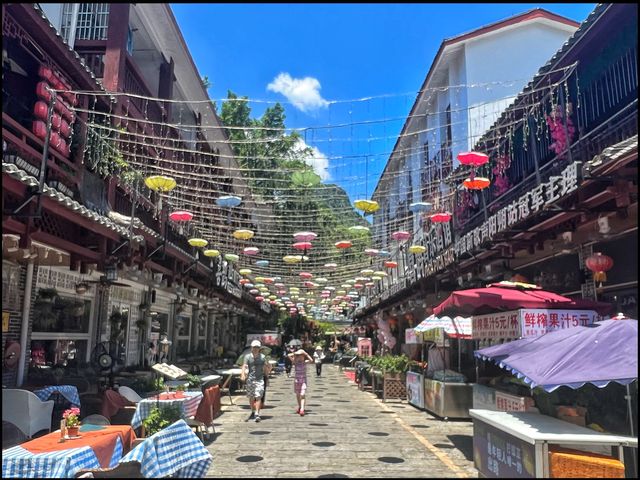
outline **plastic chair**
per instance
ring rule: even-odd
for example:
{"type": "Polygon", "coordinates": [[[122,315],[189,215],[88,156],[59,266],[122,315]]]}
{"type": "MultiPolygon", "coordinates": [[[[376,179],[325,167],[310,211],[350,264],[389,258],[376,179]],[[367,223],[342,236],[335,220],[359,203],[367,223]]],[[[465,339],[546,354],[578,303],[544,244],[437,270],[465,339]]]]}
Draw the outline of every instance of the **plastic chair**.
{"type": "Polygon", "coordinates": [[[82,423],[86,424],[99,425],[111,425],[111,424],[110,420],[103,416],[99,414],[92,414],[82,419],[82,423]]]}
{"type": "Polygon", "coordinates": [[[119,463],[122,464],[133,461],[140,463],[142,475],[146,478],[157,478],[173,476],[180,478],[200,478],[205,476],[212,462],[213,458],[185,421],[181,419],[147,438],[121,459],[119,463]]]}
{"type": "Polygon", "coordinates": [[[34,393],[29,391],[20,389],[2,389],[2,420],[13,423],[30,439],[34,434],[42,430],[51,431],[52,414],[54,405],[54,400],[41,401],[34,393]]]}
{"type": "Polygon", "coordinates": [[[140,395],[131,388],[127,386],[120,386],[117,392],[128,400],[135,403],[138,403],[142,398],[140,395]]]}

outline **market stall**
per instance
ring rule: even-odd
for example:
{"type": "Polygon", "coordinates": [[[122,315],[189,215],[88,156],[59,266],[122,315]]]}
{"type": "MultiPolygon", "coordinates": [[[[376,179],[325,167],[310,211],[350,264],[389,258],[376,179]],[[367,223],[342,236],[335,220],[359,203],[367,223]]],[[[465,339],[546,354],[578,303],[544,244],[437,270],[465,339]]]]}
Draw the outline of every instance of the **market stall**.
{"type": "Polygon", "coordinates": [[[416,373],[407,376],[407,388],[415,388],[416,383],[422,382],[423,390],[423,395],[416,395],[416,403],[410,402],[415,405],[425,409],[444,419],[453,418],[469,418],[468,411],[472,404],[472,385],[462,373],[462,344],[471,338],[471,319],[462,317],[440,317],[430,316],[414,328],[415,335],[421,339],[428,347],[427,367],[422,374],[416,373]],[[451,370],[451,349],[452,342],[457,342],[457,360],[456,367],[458,371],[451,370]],[[415,404],[422,401],[422,405],[415,404]]]}
{"type": "MultiPolygon", "coordinates": [[[[530,426],[537,429],[536,436],[526,433],[526,428],[519,424],[517,430],[539,449],[536,453],[536,469],[531,474],[548,476],[547,454],[545,445],[551,443],[563,444],[572,443],[583,447],[593,445],[637,446],[633,408],[629,385],[638,379],[638,322],[634,320],[607,320],[589,325],[546,333],[538,337],[527,338],[478,350],[476,356],[485,360],[489,360],[512,372],[532,388],[538,387],[547,392],[552,392],[563,386],[578,389],[589,383],[602,389],[614,382],[626,386],[630,437],[620,437],[604,441],[602,436],[594,435],[593,430],[574,425],[565,420],[576,421],[572,418],[563,418],[562,413],[556,418],[541,414],[530,426]],[[573,438],[558,437],[557,432],[577,433],[591,438],[573,442],[573,438]]],[[[474,457],[478,470],[487,465],[481,457],[475,460],[476,444],[481,452],[491,430],[494,436],[513,436],[513,416],[494,415],[486,410],[472,410],[479,413],[474,416],[474,457]]],[[[571,455],[584,458],[575,460],[585,463],[596,463],[591,452],[580,451],[571,455]]],[[[492,459],[490,472],[498,474],[495,470],[501,467],[492,459]]],[[[631,456],[634,470],[637,454],[636,450],[631,456]]],[[[613,398],[603,398],[603,403],[612,404],[613,398]]],[[[593,473],[603,478],[607,472],[598,471],[593,473]]],[[[564,406],[562,412],[568,412],[571,406],[564,406]]],[[[621,461],[624,454],[620,448],[621,461]]]]}

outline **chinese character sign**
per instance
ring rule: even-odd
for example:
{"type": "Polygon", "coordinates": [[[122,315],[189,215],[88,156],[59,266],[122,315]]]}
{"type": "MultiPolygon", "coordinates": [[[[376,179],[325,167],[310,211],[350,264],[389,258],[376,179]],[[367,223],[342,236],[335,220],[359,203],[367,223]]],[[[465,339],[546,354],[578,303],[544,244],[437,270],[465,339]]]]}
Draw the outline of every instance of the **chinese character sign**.
{"type": "Polygon", "coordinates": [[[484,477],[495,478],[535,478],[534,445],[521,440],[479,420],[474,419],[474,434],[473,438],[474,466],[484,477]]]}
{"type": "Polygon", "coordinates": [[[501,312],[483,315],[474,315],[472,318],[472,339],[483,339],[487,338],[496,339],[515,339],[520,337],[519,318],[519,310],[513,310],[515,311],[501,312]]]}
{"type": "Polygon", "coordinates": [[[415,344],[422,343],[421,338],[417,336],[413,328],[407,328],[409,329],[405,329],[405,344],[415,344]]]}
{"type": "Polygon", "coordinates": [[[526,337],[538,336],[551,331],[581,326],[588,326],[599,320],[599,316],[595,311],[577,310],[560,310],[538,309],[520,309],[520,314],[521,336],[526,337]]]}

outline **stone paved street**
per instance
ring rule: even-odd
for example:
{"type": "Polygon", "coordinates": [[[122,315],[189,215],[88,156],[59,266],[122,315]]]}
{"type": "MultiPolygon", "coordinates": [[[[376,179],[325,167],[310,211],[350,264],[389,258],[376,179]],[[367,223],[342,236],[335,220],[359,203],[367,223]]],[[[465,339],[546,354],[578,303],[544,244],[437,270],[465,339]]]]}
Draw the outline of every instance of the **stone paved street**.
{"type": "Polygon", "coordinates": [[[239,395],[234,396],[235,405],[229,405],[228,397],[222,397],[223,413],[215,422],[217,434],[208,447],[214,458],[213,465],[207,475],[211,477],[302,477],[311,478],[334,477],[478,477],[472,458],[472,425],[470,421],[441,421],[405,402],[389,400],[385,404],[371,393],[362,391],[333,365],[324,365],[322,377],[317,378],[311,364],[308,368],[309,383],[306,415],[301,417],[295,413],[296,403],[292,379],[283,374],[273,377],[267,390],[266,407],[262,410],[262,423],[246,422],[250,412],[246,397],[239,395]]]}

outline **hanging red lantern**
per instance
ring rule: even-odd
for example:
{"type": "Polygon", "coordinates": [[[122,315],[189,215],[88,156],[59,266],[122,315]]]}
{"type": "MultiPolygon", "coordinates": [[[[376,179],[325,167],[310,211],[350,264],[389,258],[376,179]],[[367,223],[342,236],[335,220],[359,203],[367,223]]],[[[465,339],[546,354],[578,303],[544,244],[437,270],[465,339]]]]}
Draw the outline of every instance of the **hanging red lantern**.
{"type": "Polygon", "coordinates": [[[487,188],[490,184],[490,179],[483,177],[475,177],[471,176],[463,181],[463,186],[468,189],[473,190],[481,190],[487,188]]]}
{"type": "Polygon", "coordinates": [[[602,282],[607,281],[606,273],[605,272],[609,270],[613,267],[614,263],[612,258],[599,252],[595,252],[589,257],[585,260],[585,264],[588,269],[593,272],[593,278],[594,282],[599,282],[602,288],[602,282]]]}

